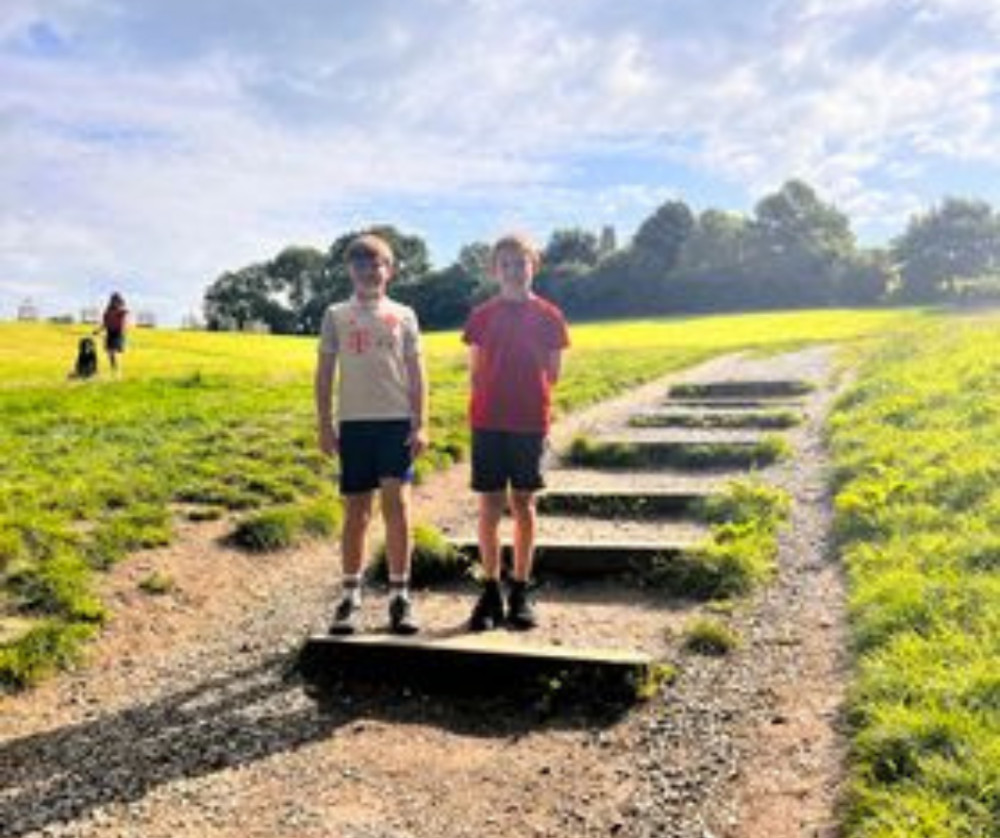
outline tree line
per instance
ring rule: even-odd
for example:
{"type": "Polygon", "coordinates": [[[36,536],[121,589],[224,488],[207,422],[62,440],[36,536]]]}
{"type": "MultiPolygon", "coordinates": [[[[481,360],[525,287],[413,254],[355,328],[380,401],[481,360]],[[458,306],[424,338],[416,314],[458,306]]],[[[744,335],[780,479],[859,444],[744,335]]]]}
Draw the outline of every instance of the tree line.
{"type": "MultiPolygon", "coordinates": [[[[600,235],[579,228],[555,229],[545,244],[535,290],[558,303],[570,317],[580,320],[647,315],[784,308],[934,302],[963,293],[969,281],[1000,272],[1000,215],[985,201],[953,197],[910,219],[906,229],[885,248],[860,248],[847,216],[801,180],[791,180],[756,204],[751,216],[711,208],[696,215],[683,200],[669,200],[643,221],[629,243],[619,248],[609,227],[600,235]]],[[[259,324],[278,334],[316,334],[327,305],[351,294],[343,253],[357,230],[339,236],[325,252],[312,247],[288,246],[270,260],[224,273],[209,286],[204,297],[205,322],[209,329],[243,329],[259,324]]],[[[387,225],[369,228],[388,239],[398,258],[392,296],[414,307],[425,329],[453,328],[463,323],[471,307],[492,293],[488,270],[489,243],[477,242],[463,246],[453,264],[435,270],[423,239],[387,225]]]]}

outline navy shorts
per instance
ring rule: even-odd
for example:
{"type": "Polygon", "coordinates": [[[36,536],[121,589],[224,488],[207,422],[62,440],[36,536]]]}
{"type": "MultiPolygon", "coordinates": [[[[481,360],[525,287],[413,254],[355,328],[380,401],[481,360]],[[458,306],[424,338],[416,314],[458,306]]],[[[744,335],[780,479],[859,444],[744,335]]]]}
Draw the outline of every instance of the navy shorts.
{"type": "Polygon", "coordinates": [[[534,492],[544,488],[544,479],[542,473],[542,465],[545,437],[542,433],[517,433],[502,431],[472,429],[472,489],[477,492],[487,493],[505,491],[509,486],[516,491],[534,492]]]}
{"type": "Polygon", "coordinates": [[[343,421],[339,426],[340,490],[342,494],[357,494],[370,492],[378,488],[382,479],[390,478],[410,482],[413,478],[413,459],[408,441],[411,431],[410,419],[399,420],[343,421]]]}

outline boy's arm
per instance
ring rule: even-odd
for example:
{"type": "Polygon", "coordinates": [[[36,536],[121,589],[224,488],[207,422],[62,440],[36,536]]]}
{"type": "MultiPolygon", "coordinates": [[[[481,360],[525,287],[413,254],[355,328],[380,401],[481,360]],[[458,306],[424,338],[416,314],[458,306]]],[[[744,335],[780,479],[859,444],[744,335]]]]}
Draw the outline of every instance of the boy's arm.
{"type": "Polygon", "coordinates": [[[478,346],[474,344],[470,344],[468,357],[469,363],[469,382],[470,390],[475,391],[480,377],[481,354],[478,346]]]}
{"type": "Polygon", "coordinates": [[[428,411],[428,393],[427,380],[424,362],[421,354],[406,355],[405,361],[408,375],[408,393],[411,410],[411,418],[412,427],[409,439],[413,457],[417,457],[427,447],[428,441],[427,415],[428,411]]]}
{"type": "Polygon", "coordinates": [[[554,386],[558,381],[561,375],[562,359],[562,350],[558,349],[549,352],[546,364],[546,374],[550,383],[554,386]]]}
{"type": "Polygon", "coordinates": [[[339,443],[332,419],[332,394],[334,375],[336,369],[337,355],[333,353],[319,353],[314,380],[314,394],[318,426],[318,439],[320,451],[327,456],[337,453],[339,443]]]}

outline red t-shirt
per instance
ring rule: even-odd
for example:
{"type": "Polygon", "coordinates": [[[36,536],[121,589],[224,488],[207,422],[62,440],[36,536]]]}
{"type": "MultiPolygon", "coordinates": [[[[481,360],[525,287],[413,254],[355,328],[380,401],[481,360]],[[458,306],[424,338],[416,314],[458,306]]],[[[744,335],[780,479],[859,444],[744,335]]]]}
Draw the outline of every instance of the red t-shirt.
{"type": "Polygon", "coordinates": [[[474,309],[465,326],[463,341],[479,349],[478,375],[473,383],[469,412],[471,427],[481,430],[496,430],[521,433],[547,433],[550,422],[551,382],[546,372],[550,353],[569,346],[568,331],[562,313],[555,305],[533,294],[524,302],[495,297],[474,309]]]}

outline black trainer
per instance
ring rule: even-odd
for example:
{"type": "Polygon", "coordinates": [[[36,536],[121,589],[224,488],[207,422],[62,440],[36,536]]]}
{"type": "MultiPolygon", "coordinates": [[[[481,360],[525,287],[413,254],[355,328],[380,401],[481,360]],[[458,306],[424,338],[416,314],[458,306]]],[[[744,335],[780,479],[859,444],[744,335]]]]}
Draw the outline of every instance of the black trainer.
{"type": "Polygon", "coordinates": [[[351,597],[344,597],[337,606],[332,624],[329,629],[329,635],[351,635],[357,631],[361,604],[351,597]]]}
{"type": "Polygon", "coordinates": [[[534,628],[539,624],[533,599],[525,582],[514,582],[509,593],[507,619],[511,627],[525,630],[534,628]]]}
{"type": "Polygon", "coordinates": [[[485,631],[501,627],[504,621],[504,603],[498,583],[493,582],[486,585],[475,605],[470,618],[469,626],[472,631],[478,632],[485,631]]]}
{"type": "Polygon", "coordinates": [[[398,594],[391,598],[389,605],[390,628],[393,633],[403,635],[411,635],[419,632],[419,625],[414,616],[411,602],[409,598],[398,594]]]}

